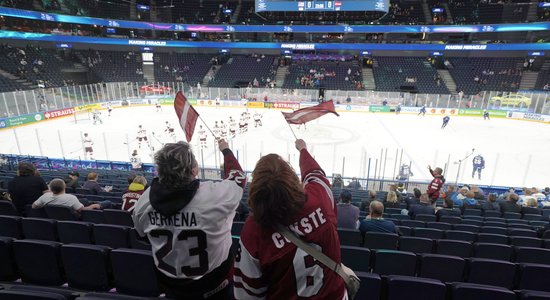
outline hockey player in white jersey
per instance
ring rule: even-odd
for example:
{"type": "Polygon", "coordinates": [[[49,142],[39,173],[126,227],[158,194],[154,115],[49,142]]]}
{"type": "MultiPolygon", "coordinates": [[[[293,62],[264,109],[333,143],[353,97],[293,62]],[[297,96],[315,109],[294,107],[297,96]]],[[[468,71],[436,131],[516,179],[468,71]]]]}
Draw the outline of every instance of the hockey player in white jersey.
{"type": "Polygon", "coordinates": [[[134,150],[131,156],[130,161],[130,162],[132,166],[132,170],[139,171],[143,170],[142,169],[142,162],[137,150],[134,150]]]}
{"type": "Polygon", "coordinates": [[[151,146],[148,140],[147,133],[147,131],[141,126],[143,125],[139,125],[136,139],[138,140],[138,147],[141,148],[141,144],[144,140],[151,149],[151,146]]]}
{"type": "Polygon", "coordinates": [[[159,101],[157,101],[155,102],[156,112],[162,112],[162,106],[159,101]]]}
{"type": "Polygon", "coordinates": [[[237,125],[236,121],[231,117],[230,116],[229,123],[229,134],[230,138],[234,138],[236,137],[237,125]]]}
{"type": "Polygon", "coordinates": [[[222,139],[226,139],[227,135],[227,125],[222,121],[224,120],[220,121],[220,136],[222,139]]]}
{"type": "Polygon", "coordinates": [[[85,158],[88,159],[93,160],[93,144],[94,144],[92,140],[89,136],[88,133],[84,133],[83,144],[85,152],[85,158]]]}
{"type": "Polygon", "coordinates": [[[218,121],[215,121],[215,124],[212,130],[214,135],[214,138],[217,140],[219,140],[221,135],[221,129],[219,123],[218,125],[218,121]]]}
{"type": "Polygon", "coordinates": [[[246,181],[245,174],[225,140],[221,140],[217,143],[224,157],[224,180],[218,182],[212,181],[198,181],[199,170],[197,161],[189,144],[183,142],[167,144],[155,154],[158,175],[139,199],[134,209],[133,219],[137,233],[143,237],[147,236],[150,241],[160,289],[164,290],[168,299],[232,299],[231,291],[229,287],[229,278],[232,273],[233,258],[230,250],[232,245],[231,228],[233,219],[241,198],[246,181]]]}
{"type": "Polygon", "coordinates": [[[262,116],[258,111],[256,111],[253,116],[255,125],[255,128],[259,126],[261,127],[262,125],[262,120],[261,122],[262,116]]]}
{"type": "Polygon", "coordinates": [[[198,134],[201,147],[202,148],[207,148],[207,133],[205,129],[204,130],[201,124],[199,127],[198,134]]]}
{"type": "Polygon", "coordinates": [[[247,131],[247,124],[246,117],[244,115],[244,111],[241,115],[239,123],[239,133],[241,133],[241,134],[247,131]]]}
{"type": "Polygon", "coordinates": [[[97,110],[93,110],[92,113],[93,125],[96,125],[98,123],[102,124],[103,123],[101,117],[101,112],[100,112],[97,110]]]}

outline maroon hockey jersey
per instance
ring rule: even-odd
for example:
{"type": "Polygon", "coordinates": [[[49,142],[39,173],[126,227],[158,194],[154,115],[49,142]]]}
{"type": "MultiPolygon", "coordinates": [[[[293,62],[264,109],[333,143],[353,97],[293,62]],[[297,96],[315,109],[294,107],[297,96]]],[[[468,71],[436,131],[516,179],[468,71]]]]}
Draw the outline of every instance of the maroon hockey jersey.
{"type": "MultiPolygon", "coordinates": [[[[249,216],[241,233],[240,247],[236,256],[234,282],[236,299],[283,299],[287,300],[298,299],[347,299],[344,282],[336,273],[329,269],[287,240],[278,232],[264,229],[249,216]]],[[[336,207],[329,183],[320,167],[310,154],[305,149],[300,152],[300,167],[307,200],[301,212],[297,215],[294,223],[288,227],[305,241],[325,254],[336,262],[340,263],[340,244],[336,229],[337,227],[336,207]]]]}

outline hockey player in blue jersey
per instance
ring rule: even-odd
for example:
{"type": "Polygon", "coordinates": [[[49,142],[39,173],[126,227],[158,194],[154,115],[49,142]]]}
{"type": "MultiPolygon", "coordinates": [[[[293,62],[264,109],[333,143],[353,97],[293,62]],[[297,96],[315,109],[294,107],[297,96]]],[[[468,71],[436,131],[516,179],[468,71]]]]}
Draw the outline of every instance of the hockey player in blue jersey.
{"type": "Polygon", "coordinates": [[[423,105],[420,110],[418,115],[422,114],[424,116],[426,113],[426,107],[427,106],[423,105]]]}
{"type": "Polygon", "coordinates": [[[483,115],[484,120],[488,120],[490,119],[489,114],[490,113],[486,110],[484,110],[483,115]]]}
{"type": "Polygon", "coordinates": [[[400,114],[401,110],[401,104],[398,104],[395,109],[395,112],[397,115],[400,114]]]}
{"type": "Polygon", "coordinates": [[[472,177],[473,179],[476,172],[477,170],[478,175],[478,179],[481,179],[481,172],[485,167],[485,162],[483,157],[479,154],[473,158],[473,168],[472,177]]]}
{"type": "Polygon", "coordinates": [[[443,119],[443,123],[441,127],[441,129],[444,129],[447,125],[450,119],[450,117],[449,116],[445,116],[443,119]]]}

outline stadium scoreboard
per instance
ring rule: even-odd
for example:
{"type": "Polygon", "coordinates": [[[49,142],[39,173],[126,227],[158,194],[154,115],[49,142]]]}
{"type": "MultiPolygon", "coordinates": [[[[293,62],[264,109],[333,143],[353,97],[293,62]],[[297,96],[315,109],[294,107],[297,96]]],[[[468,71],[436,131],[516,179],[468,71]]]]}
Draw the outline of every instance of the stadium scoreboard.
{"type": "Polygon", "coordinates": [[[255,4],[256,12],[282,11],[311,12],[349,11],[373,11],[388,12],[389,0],[335,0],[321,1],[317,0],[307,1],[277,0],[255,0],[255,4]]]}

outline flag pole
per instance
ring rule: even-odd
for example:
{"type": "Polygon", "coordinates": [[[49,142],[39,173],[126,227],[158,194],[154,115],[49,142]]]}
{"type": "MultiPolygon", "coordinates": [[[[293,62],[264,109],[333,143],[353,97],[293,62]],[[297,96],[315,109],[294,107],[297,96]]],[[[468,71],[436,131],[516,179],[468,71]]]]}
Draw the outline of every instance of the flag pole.
{"type": "Polygon", "coordinates": [[[206,122],[202,119],[200,115],[198,115],[198,117],[203,123],[210,133],[216,138],[217,138],[215,134],[213,132],[209,127],[206,122]]]}
{"type": "Polygon", "coordinates": [[[287,124],[289,127],[296,140],[298,139],[295,133],[290,125],[291,124],[287,122],[287,124]]]}

